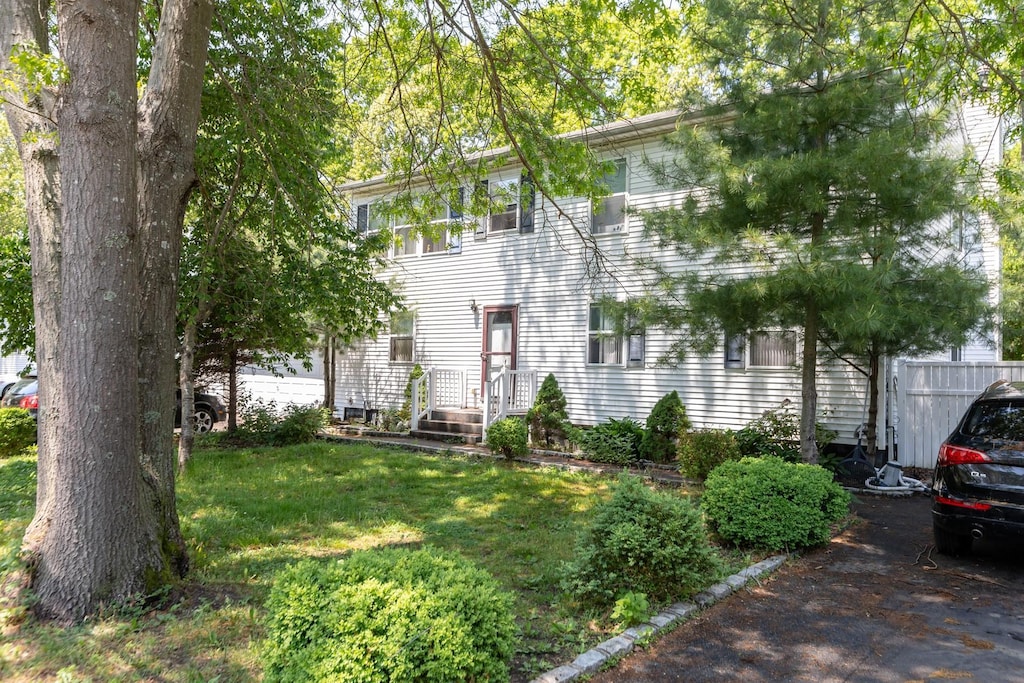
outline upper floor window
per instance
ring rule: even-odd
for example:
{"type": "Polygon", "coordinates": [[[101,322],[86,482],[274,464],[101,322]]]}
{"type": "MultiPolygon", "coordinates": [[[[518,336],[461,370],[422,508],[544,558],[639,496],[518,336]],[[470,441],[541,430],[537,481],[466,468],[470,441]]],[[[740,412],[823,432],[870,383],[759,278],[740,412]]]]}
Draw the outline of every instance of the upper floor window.
{"type": "Polygon", "coordinates": [[[391,314],[390,325],[390,336],[389,361],[395,363],[411,363],[414,359],[414,340],[415,318],[412,311],[398,311],[391,314]]]}
{"type": "Polygon", "coordinates": [[[536,193],[535,183],[529,173],[523,172],[517,180],[485,180],[480,182],[480,188],[485,194],[492,207],[487,215],[479,225],[476,234],[478,239],[485,238],[488,232],[504,232],[516,230],[521,233],[532,232],[534,228],[535,197],[536,193]]]}
{"type": "Polygon", "coordinates": [[[389,227],[389,220],[379,208],[380,207],[371,202],[356,205],[356,231],[363,235],[372,234],[389,227]]]}
{"type": "Polygon", "coordinates": [[[435,206],[420,206],[420,214],[415,218],[399,219],[394,231],[394,256],[406,256],[418,254],[457,253],[461,252],[461,206],[463,198],[461,187],[457,196],[453,196],[449,201],[439,203],[435,206]]]}
{"type": "Polygon", "coordinates": [[[613,160],[614,168],[605,173],[601,181],[610,194],[594,203],[591,228],[593,234],[609,234],[624,231],[626,226],[627,192],[627,163],[625,158],[613,160]]]}

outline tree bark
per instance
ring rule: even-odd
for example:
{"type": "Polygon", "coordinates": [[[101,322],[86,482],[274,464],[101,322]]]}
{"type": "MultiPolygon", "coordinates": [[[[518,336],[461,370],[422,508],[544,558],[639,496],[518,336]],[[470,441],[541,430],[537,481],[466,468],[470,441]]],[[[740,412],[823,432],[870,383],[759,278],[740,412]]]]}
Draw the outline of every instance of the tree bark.
{"type": "Polygon", "coordinates": [[[868,408],[864,433],[867,455],[873,463],[877,450],[877,424],[879,408],[879,386],[881,353],[879,352],[877,342],[873,342],[869,354],[868,408]]]}
{"type": "MultiPolygon", "coordinates": [[[[154,588],[149,578],[162,575],[163,564],[156,536],[156,519],[144,499],[139,452],[138,367],[134,360],[138,347],[138,316],[136,104],[137,3],[132,0],[113,0],[105,3],[62,3],[58,8],[60,52],[69,72],[58,113],[62,198],[59,330],[55,343],[59,372],[44,401],[59,421],[60,433],[46,447],[46,460],[54,466],[49,481],[47,517],[33,548],[35,568],[32,586],[39,615],[65,622],[79,621],[105,603],[116,603],[154,588]]],[[[52,341],[51,330],[42,330],[43,338],[52,341]]]]}
{"type": "MultiPolygon", "coordinates": [[[[194,158],[203,81],[213,9],[210,0],[168,0],[163,6],[149,79],[138,111],[138,181],[142,303],[138,360],[142,384],[140,398],[144,418],[140,423],[142,458],[151,501],[161,519],[161,544],[173,574],[183,576],[189,567],[186,547],[181,533],[175,503],[175,452],[173,438],[176,387],[178,376],[174,360],[178,345],[176,322],[182,227],[188,199],[195,182],[194,158]]],[[[186,412],[184,393],[182,397],[182,425],[191,427],[191,411],[186,412]]]]}
{"type": "MultiPolygon", "coordinates": [[[[25,168],[41,399],[36,513],[24,539],[40,615],[73,622],[95,612],[99,606],[149,592],[184,572],[188,562],[175,508],[172,434],[177,270],[185,203],[193,182],[192,161],[212,8],[208,0],[169,0],[164,7],[144,102],[137,107],[137,1],[86,1],[58,7],[59,50],[70,76],[61,87],[60,110],[45,90],[5,110],[25,168]]],[[[35,0],[13,0],[0,15],[0,57],[7,68],[13,44],[34,44],[46,55],[48,3],[35,0]]],[[[21,94],[4,93],[14,103],[21,94]]]]}
{"type": "MultiPolygon", "coordinates": [[[[24,171],[28,225],[30,238],[37,367],[41,398],[38,420],[38,445],[36,513],[25,535],[25,547],[31,554],[44,532],[51,515],[54,464],[51,448],[60,432],[58,417],[51,408],[50,396],[59,376],[56,345],[59,327],[61,195],[56,123],[56,94],[46,89],[33,94],[26,83],[20,91],[3,91],[4,99],[18,105],[4,107],[8,123],[17,144],[24,171]]],[[[13,73],[9,59],[13,45],[36,45],[42,54],[50,54],[46,21],[50,10],[48,1],[10,0],[6,11],[0,13],[0,61],[6,73],[13,73]]]]}

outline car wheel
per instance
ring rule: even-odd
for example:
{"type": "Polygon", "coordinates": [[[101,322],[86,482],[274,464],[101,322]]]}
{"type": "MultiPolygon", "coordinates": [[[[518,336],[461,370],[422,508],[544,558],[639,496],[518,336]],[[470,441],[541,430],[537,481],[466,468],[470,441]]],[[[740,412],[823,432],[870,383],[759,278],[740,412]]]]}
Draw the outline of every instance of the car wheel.
{"type": "Polygon", "coordinates": [[[965,555],[970,552],[972,544],[972,539],[969,535],[953,533],[941,528],[937,525],[933,525],[933,534],[935,546],[939,553],[952,556],[965,555]]]}
{"type": "Polygon", "coordinates": [[[197,408],[194,413],[193,426],[195,433],[200,434],[209,432],[212,430],[214,422],[214,416],[211,411],[205,408],[197,408]]]}

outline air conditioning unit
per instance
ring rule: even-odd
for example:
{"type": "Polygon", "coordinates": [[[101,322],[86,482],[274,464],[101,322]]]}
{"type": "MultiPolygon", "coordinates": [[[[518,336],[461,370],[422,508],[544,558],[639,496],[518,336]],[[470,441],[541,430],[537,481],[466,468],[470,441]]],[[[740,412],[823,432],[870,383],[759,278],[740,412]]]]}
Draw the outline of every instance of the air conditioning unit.
{"type": "Polygon", "coordinates": [[[607,224],[594,223],[592,231],[595,234],[607,234],[621,232],[625,231],[625,223],[607,224]]]}

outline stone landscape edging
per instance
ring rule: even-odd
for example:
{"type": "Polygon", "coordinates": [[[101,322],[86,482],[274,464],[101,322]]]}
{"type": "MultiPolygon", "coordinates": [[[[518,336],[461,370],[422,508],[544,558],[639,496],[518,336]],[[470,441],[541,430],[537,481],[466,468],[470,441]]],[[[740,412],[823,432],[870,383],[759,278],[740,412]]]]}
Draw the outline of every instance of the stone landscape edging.
{"type": "Polygon", "coordinates": [[[691,602],[682,602],[674,604],[649,619],[644,623],[627,629],[621,634],[603,642],[576,657],[572,662],[553,669],[532,680],[531,683],[566,683],[598,672],[607,664],[630,653],[636,646],[637,641],[671,628],[700,610],[709,607],[732,594],[752,581],[776,570],[790,557],[784,554],[770,557],[755,564],[696,594],[691,602]]]}

